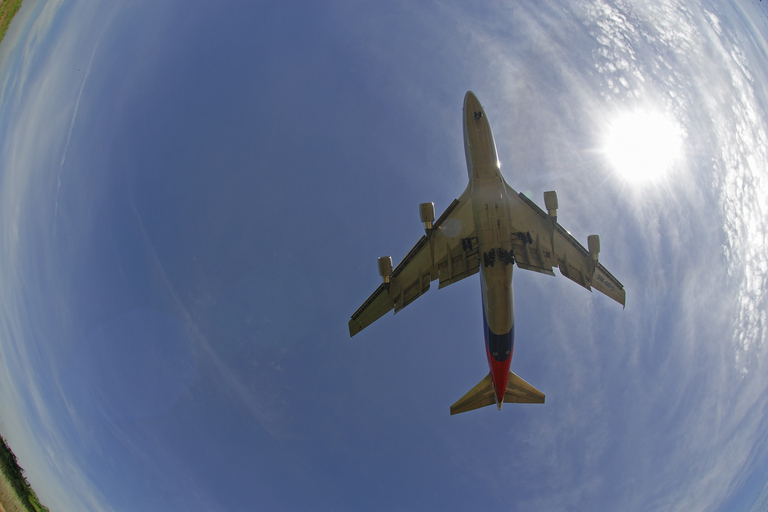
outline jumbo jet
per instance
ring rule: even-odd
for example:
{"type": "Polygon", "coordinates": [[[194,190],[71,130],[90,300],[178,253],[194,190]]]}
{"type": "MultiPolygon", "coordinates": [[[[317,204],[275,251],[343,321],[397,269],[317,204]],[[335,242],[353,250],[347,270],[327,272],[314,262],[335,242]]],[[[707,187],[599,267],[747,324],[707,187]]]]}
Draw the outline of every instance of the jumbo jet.
{"type": "Polygon", "coordinates": [[[434,203],[421,203],[420,210],[426,233],[393,271],[391,256],[379,258],[378,265],[383,282],[352,316],[349,322],[350,336],[354,336],[393,308],[396,314],[428,290],[432,281],[438,280],[440,289],[479,272],[482,294],[484,335],[489,374],[449,408],[452,415],[495,404],[500,410],[503,403],[544,403],[545,395],[510,370],[514,346],[513,270],[515,263],[518,268],[554,276],[553,268],[558,267],[561,274],[589,290],[596,289],[624,306],[626,294],[622,285],[598,260],[600,244],[598,235],[589,235],[587,250],[557,222],[558,199],[555,191],[544,192],[545,212],[526,196],[509,186],[501,173],[494,139],[486,113],[476,96],[470,90],[464,97],[463,116],[464,143],[469,182],[465,190],[435,222],[434,203]]]}

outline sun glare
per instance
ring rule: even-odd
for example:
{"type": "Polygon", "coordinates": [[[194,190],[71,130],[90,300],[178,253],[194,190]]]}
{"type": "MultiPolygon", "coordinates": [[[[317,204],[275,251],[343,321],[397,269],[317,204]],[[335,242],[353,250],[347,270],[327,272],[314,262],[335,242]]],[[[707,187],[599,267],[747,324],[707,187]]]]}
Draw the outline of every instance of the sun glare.
{"type": "Polygon", "coordinates": [[[666,116],[658,113],[641,111],[621,115],[610,126],[604,148],[605,153],[612,166],[623,179],[636,183],[659,180],[669,169],[681,155],[682,139],[680,128],[666,116]]]}

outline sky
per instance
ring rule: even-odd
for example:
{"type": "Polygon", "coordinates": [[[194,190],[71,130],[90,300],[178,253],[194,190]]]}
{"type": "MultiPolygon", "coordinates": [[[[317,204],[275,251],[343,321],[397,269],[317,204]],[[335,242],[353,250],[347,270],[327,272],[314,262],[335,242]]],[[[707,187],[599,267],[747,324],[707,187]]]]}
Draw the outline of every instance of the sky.
{"type": "Polygon", "coordinates": [[[520,510],[764,510],[768,483],[767,333],[768,325],[768,12],[759,1],[531,1],[325,2],[193,3],[176,1],[96,2],[25,0],[0,48],[0,427],[42,502],[54,510],[463,510],[489,507],[520,510]],[[467,186],[461,122],[462,98],[471,89],[490,118],[505,180],[543,206],[543,191],[558,190],[558,221],[583,243],[592,232],[601,236],[600,260],[628,290],[625,310],[600,293],[590,293],[567,279],[515,270],[515,373],[545,393],[547,404],[483,409],[451,417],[448,407],[486,375],[479,280],[474,277],[428,294],[349,339],[348,318],[379,284],[376,257],[389,254],[397,264],[423,233],[417,204],[433,200],[438,216],[467,186]]]}

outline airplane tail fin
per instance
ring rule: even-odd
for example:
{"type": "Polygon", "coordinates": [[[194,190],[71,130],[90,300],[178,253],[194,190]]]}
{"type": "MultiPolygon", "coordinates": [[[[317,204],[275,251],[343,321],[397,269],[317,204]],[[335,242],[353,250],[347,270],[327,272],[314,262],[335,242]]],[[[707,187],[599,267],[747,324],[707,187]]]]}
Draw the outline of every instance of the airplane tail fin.
{"type": "MultiPolygon", "coordinates": [[[[491,374],[490,373],[460,399],[450,407],[450,411],[451,415],[462,413],[483,407],[495,404],[496,402],[491,374]]],[[[544,403],[545,399],[545,395],[512,372],[510,370],[505,395],[503,399],[503,403],[544,403]]]]}

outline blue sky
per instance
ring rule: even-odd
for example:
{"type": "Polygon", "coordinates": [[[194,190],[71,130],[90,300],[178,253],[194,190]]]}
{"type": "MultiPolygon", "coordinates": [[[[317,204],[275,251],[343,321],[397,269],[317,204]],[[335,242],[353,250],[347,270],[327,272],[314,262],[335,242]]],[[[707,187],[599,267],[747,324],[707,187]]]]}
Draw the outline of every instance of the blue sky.
{"type": "Polygon", "coordinates": [[[766,17],[760,2],[484,2],[470,11],[459,2],[369,2],[210,4],[131,2],[106,4],[26,0],[0,52],[0,425],[43,502],[57,510],[454,509],[485,507],[557,510],[746,510],[768,481],[765,396],[768,185],[766,144],[766,17]],[[387,316],[350,341],[346,326],[349,316],[378,284],[376,256],[402,258],[422,234],[417,203],[433,200],[440,213],[466,186],[460,104],[467,89],[476,92],[489,115],[506,181],[541,204],[543,190],[558,190],[560,222],[583,243],[591,232],[602,235],[601,260],[627,287],[627,310],[566,280],[516,271],[516,347],[512,370],[547,394],[546,405],[480,410],[450,418],[448,407],[486,374],[478,279],[431,291],[394,317],[387,316]],[[660,113],[681,130],[680,157],[656,180],[628,176],[612,166],[605,143],[618,118],[638,112],[660,113]]]}

